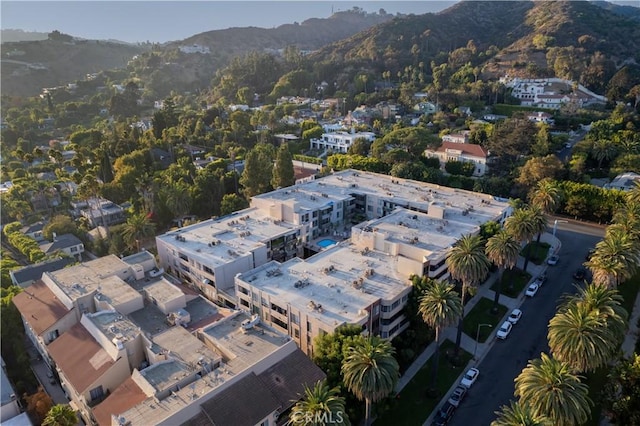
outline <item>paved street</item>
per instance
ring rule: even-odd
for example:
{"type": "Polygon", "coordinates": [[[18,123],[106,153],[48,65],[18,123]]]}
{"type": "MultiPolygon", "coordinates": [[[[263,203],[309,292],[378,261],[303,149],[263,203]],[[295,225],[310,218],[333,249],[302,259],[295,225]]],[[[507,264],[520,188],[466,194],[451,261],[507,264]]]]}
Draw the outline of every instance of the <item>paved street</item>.
{"type": "Polygon", "coordinates": [[[559,299],[563,293],[574,292],[572,274],[584,261],[589,248],[593,247],[603,234],[603,229],[571,221],[570,223],[558,222],[556,235],[562,244],[559,264],[547,268],[548,280],[534,298],[525,300],[521,307],[524,315],[506,340],[496,342],[480,363],[479,367],[481,375],[470,391],[467,397],[457,410],[449,424],[453,426],[488,425],[496,417],[494,413],[502,405],[508,404],[513,397],[514,386],[513,381],[530,359],[538,357],[542,351],[547,351],[547,324],[551,317],[555,314],[559,299]]]}

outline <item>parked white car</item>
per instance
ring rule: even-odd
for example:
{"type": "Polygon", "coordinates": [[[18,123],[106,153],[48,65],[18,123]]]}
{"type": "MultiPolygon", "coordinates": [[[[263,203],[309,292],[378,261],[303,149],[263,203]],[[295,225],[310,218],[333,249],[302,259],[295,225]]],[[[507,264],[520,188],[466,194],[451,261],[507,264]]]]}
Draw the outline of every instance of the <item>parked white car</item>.
{"type": "Polygon", "coordinates": [[[507,337],[510,333],[513,325],[510,321],[505,321],[501,326],[496,335],[497,337],[498,338],[503,340],[507,338],[507,337]]]}
{"type": "Polygon", "coordinates": [[[507,320],[512,324],[514,325],[517,324],[522,315],[522,311],[519,309],[514,309],[510,314],[507,320]]]}
{"type": "Polygon", "coordinates": [[[474,384],[477,379],[479,375],[479,370],[476,368],[470,368],[465,374],[460,383],[463,387],[469,388],[474,384]]]}
{"type": "Polygon", "coordinates": [[[549,265],[557,265],[557,264],[559,260],[559,256],[554,254],[548,258],[547,263],[549,265]]]}
{"type": "Polygon", "coordinates": [[[538,292],[539,286],[539,285],[535,283],[531,283],[524,294],[529,297],[534,297],[537,292],[538,292]]]}

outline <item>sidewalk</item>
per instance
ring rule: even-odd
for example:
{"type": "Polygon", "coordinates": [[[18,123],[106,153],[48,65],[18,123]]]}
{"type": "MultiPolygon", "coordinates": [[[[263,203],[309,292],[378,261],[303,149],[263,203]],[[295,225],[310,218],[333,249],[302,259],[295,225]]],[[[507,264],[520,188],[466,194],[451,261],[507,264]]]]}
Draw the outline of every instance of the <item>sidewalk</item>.
{"type": "Polygon", "coordinates": [[[637,340],[640,336],[640,330],[638,327],[638,321],[640,318],[640,293],[638,293],[633,307],[630,313],[628,325],[628,329],[621,347],[622,353],[625,358],[630,358],[633,354],[635,349],[635,345],[637,340]]]}
{"type": "MultiPolygon", "coordinates": [[[[475,339],[463,333],[461,340],[461,347],[468,352],[476,355],[462,371],[461,377],[470,366],[479,365],[492,347],[495,341],[495,328],[484,343],[476,343],[475,339]]],[[[395,391],[399,393],[413,378],[424,365],[435,351],[435,342],[432,342],[416,359],[409,367],[398,381],[395,391]]],[[[493,300],[495,296],[495,292],[491,288],[499,276],[499,271],[489,277],[477,290],[476,294],[465,305],[465,316],[483,297],[493,300]]],[[[499,303],[507,307],[507,312],[519,307],[525,299],[524,290],[517,299],[500,294],[499,303]]],[[[556,253],[560,250],[561,244],[557,238],[549,233],[544,233],[541,238],[541,242],[546,242],[550,244],[549,255],[556,253]]],[[[546,263],[539,265],[529,262],[527,271],[535,278],[547,269],[546,263]]],[[[441,344],[446,339],[456,342],[457,326],[446,328],[441,334],[441,344]]],[[[443,399],[448,397],[451,392],[459,383],[459,378],[444,395],[443,399]]],[[[518,257],[517,267],[522,268],[524,264],[524,258],[518,257]]],[[[425,421],[424,425],[428,425],[432,419],[435,411],[425,421]]],[[[637,313],[640,317],[640,307],[637,313]]]]}

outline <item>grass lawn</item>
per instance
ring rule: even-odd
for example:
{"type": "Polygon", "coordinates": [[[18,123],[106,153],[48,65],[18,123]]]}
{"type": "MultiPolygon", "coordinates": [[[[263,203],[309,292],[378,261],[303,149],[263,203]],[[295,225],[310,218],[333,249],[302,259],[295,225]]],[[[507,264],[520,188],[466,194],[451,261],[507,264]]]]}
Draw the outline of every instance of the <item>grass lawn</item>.
{"type": "MultiPolygon", "coordinates": [[[[527,284],[531,278],[532,275],[517,268],[510,270],[506,270],[502,276],[502,283],[500,293],[513,298],[517,298],[523,289],[527,284]]],[[[491,287],[492,290],[496,291],[498,286],[497,280],[491,287]]]]}
{"type": "Polygon", "coordinates": [[[529,260],[533,263],[537,265],[541,264],[546,260],[547,256],[550,246],[547,242],[542,242],[538,243],[534,241],[526,245],[520,253],[521,256],[526,257],[527,250],[531,250],[529,260]]]}
{"type": "Polygon", "coordinates": [[[479,324],[491,324],[493,328],[485,327],[481,327],[479,330],[479,337],[478,342],[484,342],[503,317],[507,311],[507,307],[498,304],[498,312],[494,314],[490,311],[493,306],[493,300],[486,298],[481,298],[469,313],[468,312],[464,319],[463,331],[474,340],[478,332],[477,328],[479,324]]]}
{"type": "Polygon", "coordinates": [[[437,377],[437,386],[440,396],[433,398],[427,396],[427,390],[430,384],[431,376],[431,358],[405,387],[396,398],[391,401],[389,409],[377,418],[375,424],[380,425],[421,425],[436,407],[442,397],[449,389],[454,382],[464,370],[472,355],[461,349],[460,354],[462,367],[456,367],[450,363],[446,354],[453,352],[455,344],[447,340],[441,344],[438,376],[437,377]]]}

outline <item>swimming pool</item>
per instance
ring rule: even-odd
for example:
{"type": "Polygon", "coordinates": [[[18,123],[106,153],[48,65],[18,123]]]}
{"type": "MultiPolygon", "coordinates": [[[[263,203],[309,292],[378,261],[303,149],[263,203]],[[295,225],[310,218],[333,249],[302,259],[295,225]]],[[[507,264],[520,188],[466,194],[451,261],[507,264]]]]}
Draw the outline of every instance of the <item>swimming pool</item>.
{"type": "Polygon", "coordinates": [[[332,245],[338,244],[336,243],[338,242],[332,239],[325,239],[318,241],[316,244],[322,248],[326,248],[332,245]]]}

